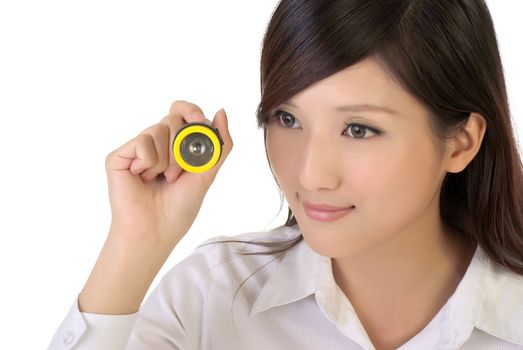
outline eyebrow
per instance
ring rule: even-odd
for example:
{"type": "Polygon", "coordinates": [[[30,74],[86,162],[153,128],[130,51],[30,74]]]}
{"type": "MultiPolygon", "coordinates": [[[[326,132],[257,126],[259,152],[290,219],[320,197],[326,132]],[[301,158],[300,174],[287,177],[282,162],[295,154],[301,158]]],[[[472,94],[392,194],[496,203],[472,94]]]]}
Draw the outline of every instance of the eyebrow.
{"type": "MultiPolygon", "coordinates": [[[[380,112],[394,115],[398,115],[398,112],[389,108],[372,104],[364,103],[366,104],[359,104],[340,106],[335,108],[336,111],[343,112],[380,112]]],[[[299,109],[296,105],[291,102],[287,102],[282,104],[299,109]]]]}

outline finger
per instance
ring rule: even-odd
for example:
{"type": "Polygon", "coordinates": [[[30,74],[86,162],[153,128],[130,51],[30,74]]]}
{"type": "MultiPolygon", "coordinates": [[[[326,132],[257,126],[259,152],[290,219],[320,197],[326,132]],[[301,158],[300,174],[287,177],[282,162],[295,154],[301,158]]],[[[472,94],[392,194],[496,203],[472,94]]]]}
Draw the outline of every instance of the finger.
{"type": "Polygon", "coordinates": [[[228,127],[228,121],[226,113],[224,109],[222,109],[216,113],[213,120],[212,125],[217,128],[224,143],[222,147],[222,153],[218,162],[213,168],[206,172],[201,174],[204,176],[205,180],[208,185],[213,182],[217,173],[233,148],[233,142],[228,127]]]}
{"type": "Polygon", "coordinates": [[[213,120],[212,125],[217,128],[224,143],[222,152],[224,152],[226,156],[229,154],[233,147],[233,142],[228,126],[228,120],[227,115],[224,109],[222,109],[216,113],[213,120]]]}
{"type": "Polygon", "coordinates": [[[201,122],[205,122],[206,120],[202,110],[196,105],[186,101],[180,100],[174,102],[171,106],[169,114],[160,121],[160,123],[168,126],[170,131],[169,140],[169,158],[168,156],[169,163],[168,167],[164,174],[169,182],[174,181],[181,172],[182,170],[176,161],[172,152],[172,146],[177,133],[186,123],[201,122]]]}
{"type": "Polygon", "coordinates": [[[169,114],[165,119],[169,120],[171,116],[179,116],[183,117],[183,118],[186,123],[197,122],[204,122],[205,120],[204,114],[201,108],[195,104],[182,100],[177,100],[172,104],[170,109],[169,114]]]}
{"type": "Polygon", "coordinates": [[[133,160],[129,169],[133,175],[140,174],[152,167],[156,164],[157,160],[157,154],[154,146],[154,142],[151,135],[145,134],[139,134],[135,139],[135,159],[133,160]]]}
{"type": "MultiPolygon", "coordinates": [[[[118,193],[122,194],[137,186],[143,185],[145,179],[140,175],[148,168],[155,164],[157,157],[153,140],[151,136],[146,134],[142,134],[137,136],[118,149],[110,153],[106,159],[106,168],[108,185],[111,193],[118,193]]],[[[113,204],[113,197],[111,197],[111,203],[113,204]]]]}
{"type": "Polygon", "coordinates": [[[110,153],[106,158],[106,171],[129,171],[133,174],[139,174],[156,162],[156,153],[152,139],[149,135],[139,135],[116,150],[110,153]]]}
{"type": "Polygon", "coordinates": [[[182,172],[183,169],[178,165],[176,164],[174,165],[170,165],[166,171],[165,170],[164,175],[166,179],[169,183],[172,183],[176,181],[178,177],[182,172]]]}
{"type": "Polygon", "coordinates": [[[167,125],[161,124],[156,124],[144,130],[141,134],[145,134],[150,136],[153,142],[156,154],[156,163],[149,167],[147,169],[142,175],[143,181],[148,181],[156,178],[159,174],[164,172],[169,166],[169,142],[170,130],[167,125]]]}

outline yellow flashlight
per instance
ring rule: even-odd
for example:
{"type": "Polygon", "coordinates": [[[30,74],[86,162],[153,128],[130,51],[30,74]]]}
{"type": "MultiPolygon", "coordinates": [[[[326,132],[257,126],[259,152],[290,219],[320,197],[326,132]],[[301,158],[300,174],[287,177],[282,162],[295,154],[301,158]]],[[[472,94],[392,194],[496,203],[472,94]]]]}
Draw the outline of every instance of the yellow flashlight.
{"type": "Polygon", "coordinates": [[[199,173],[204,172],[210,169],[219,161],[222,151],[223,141],[219,133],[218,129],[213,127],[208,119],[206,123],[189,123],[180,129],[174,139],[172,149],[176,161],[180,166],[184,170],[195,173],[199,173]]]}

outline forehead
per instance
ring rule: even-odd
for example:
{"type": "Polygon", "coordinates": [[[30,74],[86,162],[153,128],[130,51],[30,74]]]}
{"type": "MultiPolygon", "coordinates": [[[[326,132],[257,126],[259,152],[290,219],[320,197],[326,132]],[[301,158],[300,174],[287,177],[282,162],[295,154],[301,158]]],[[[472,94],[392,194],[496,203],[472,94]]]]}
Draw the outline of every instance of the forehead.
{"type": "Polygon", "coordinates": [[[425,107],[391,78],[389,74],[372,58],[367,58],[355,64],[314,84],[297,94],[289,101],[298,107],[310,110],[316,108],[326,108],[330,109],[349,104],[370,104],[384,107],[396,111],[401,115],[426,115],[427,111],[425,107]]]}

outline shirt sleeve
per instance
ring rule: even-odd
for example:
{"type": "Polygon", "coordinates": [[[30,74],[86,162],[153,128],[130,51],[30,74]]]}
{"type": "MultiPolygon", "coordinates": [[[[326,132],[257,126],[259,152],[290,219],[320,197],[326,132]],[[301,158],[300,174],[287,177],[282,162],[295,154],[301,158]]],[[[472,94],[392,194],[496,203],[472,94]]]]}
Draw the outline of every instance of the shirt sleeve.
{"type": "Polygon", "coordinates": [[[56,332],[53,338],[48,350],[66,350],[107,349],[116,350],[153,349],[158,350],[199,349],[201,337],[202,320],[205,307],[205,301],[212,279],[212,267],[215,261],[212,247],[198,247],[186,258],[173,267],[160,281],[137,313],[126,315],[104,315],[83,313],[78,310],[78,297],[66,317],[56,332]]]}
{"type": "Polygon", "coordinates": [[[126,350],[148,349],[163,350],[196,350],[201,348],[201,342],[203,322],[208,306],[208,295],[210,286],[213,282],[213,267],[216,262],[216,247],[210,246],[198,247],[186,258],[173,267],[161,280],[141,307],[127,346],[126,350]]]}
{"type": "Polygon", "coordinates": [[[80,312],[78,305],[78,296],[62,323],[57,330],[47,350],[66,350],[73,349],[77,350],[98,349],[124,349],[137,317],[137,313],[126,315],[110,315],[96,314],[80,312]]]}

